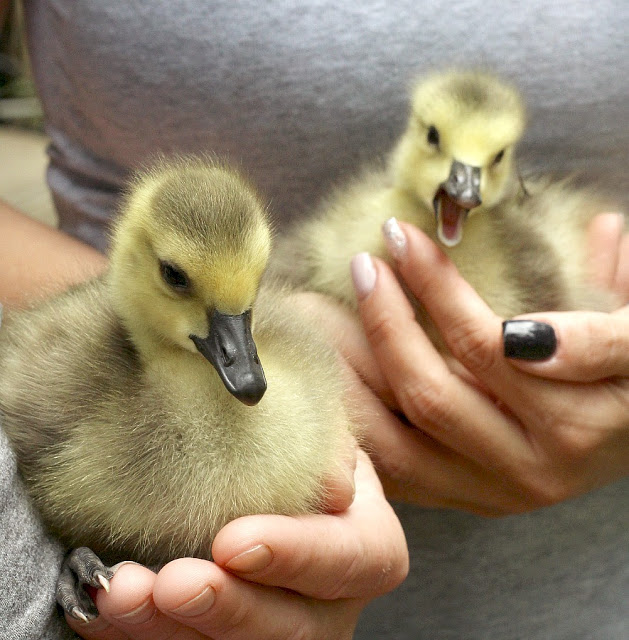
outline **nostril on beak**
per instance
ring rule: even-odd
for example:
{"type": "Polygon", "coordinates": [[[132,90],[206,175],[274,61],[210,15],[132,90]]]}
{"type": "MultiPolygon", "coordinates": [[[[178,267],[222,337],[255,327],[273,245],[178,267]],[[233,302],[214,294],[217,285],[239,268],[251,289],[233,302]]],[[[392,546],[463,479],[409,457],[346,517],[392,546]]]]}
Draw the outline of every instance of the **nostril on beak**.
{"type": "Polygon", "coordinates": [[[229,351],[223,346],[221,346],[221,357],[223,362],[225,366],[229,367],[230,366],[234,363],[235,359],[234,355],[229,353],[229,351]]]}

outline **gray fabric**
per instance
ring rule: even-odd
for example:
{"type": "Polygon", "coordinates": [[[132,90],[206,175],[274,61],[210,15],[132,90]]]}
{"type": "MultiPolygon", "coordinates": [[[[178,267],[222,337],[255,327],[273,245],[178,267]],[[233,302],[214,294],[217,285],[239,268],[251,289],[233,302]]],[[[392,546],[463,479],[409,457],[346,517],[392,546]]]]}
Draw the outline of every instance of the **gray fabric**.
{"type": "Polygon", "coordinates": [[[535,169],[579,169],[601,175],[629,201],[627,79],[629,75],[629,10],[625,0],[555,2],[510,0],[430,0],[370,0],[358,3],[327,0],[259,2],[255,0],[204,2],[197,0],[112,1],[86,0],[24,0],[33,63],[52,141],[49,179],[64,229],[96,245],[104,246],[103,226],[110,216],[127,169],[156,151],[213,151],[243,166],[271,201],[273,211],[281,220],[304,213],[331,184],[354,171],[361,159],[387,152],[406,120],[408,83],[428,68],[452,64],[487,65],[518,82],[531,105],[531,124],[522,152],[535,169]]]}
{"type": "MultiPolygon", "coordinates": [[[[24,0],[32,59],[52,140],[49,179],[64,229],[103,248],[106,223],[112,217],[121,184],[130,167],[156,151],[213,151],[242,165],[269,198],[279,222],[304,213],[331,184],[354,171],[360,162],[386,152],[405,124],[408,82],[425,69],[457,63],[490,66],[520,84],[530,106],[531,124],[521,149],[528,166],[544,170],[581,170],[611,186],[629,204],[629,7],[625,0],[556,2],[487,0],[430,0],[370,0],[348,3],[329,0],[259,2],[255,0],[204,2],[196,0],[108,0],[24,0]]],[[[400,590],[370,605],[360,623],[357,638],[518,638],[623,639],[629,638],[627,542],[629,515],[626,481],[577,500],[532,514],[497,520],[403,506],[398,509],[408,535],[413,572],[400,590]]]]}
{"type": "MultiPolygon", "coordinates": [[[[15,457],[1,425],[0,414],[0,639],[5,640],[68,640],[78,637],[69,628],[58,611],[55,602],[55,588],[63,553],[61,546],[45,532],[38,514],[31,504],[18,472],[15,457]]],[[[0,329],[2,324],[3,307],[0,303],[0,329]]]]}
{"type": "Polygon", "coordinates": [[[0,637],[4,640],[57,640],[77,638],[58,614],[54,600],[54,592],[62,555],[59,545],[44,532],[37,513],[32,508],[17,472],[15,461],[4,432],[0,429],[0,637]]]}
{"type": "Polygon", "coordinates": [[[411,559],[410,578],[397,591],[373,603],[363,614],[355,637],[366,640],[377,638],[415,640],[620,640],[629,638],[629,479],[580,498],[529,514],[493,520],[455,512],[425,511],[398,504],[397,511],[406,532],[411,559]]]}

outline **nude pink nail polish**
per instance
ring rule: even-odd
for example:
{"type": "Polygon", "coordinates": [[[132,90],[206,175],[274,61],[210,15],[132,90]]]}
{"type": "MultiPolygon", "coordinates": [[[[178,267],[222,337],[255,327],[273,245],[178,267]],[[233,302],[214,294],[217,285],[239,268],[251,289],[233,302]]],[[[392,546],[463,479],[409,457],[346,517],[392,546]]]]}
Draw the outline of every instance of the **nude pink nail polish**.
{"type": "Polygon", "coordinates": [[[373,290],[376,280],[376,271],[375,266],[371,257],[368,253],[364,252],[356,255],[351,262],[351,273],[354,286],[358,299],[362,300],[368,296],[373,290]]]}

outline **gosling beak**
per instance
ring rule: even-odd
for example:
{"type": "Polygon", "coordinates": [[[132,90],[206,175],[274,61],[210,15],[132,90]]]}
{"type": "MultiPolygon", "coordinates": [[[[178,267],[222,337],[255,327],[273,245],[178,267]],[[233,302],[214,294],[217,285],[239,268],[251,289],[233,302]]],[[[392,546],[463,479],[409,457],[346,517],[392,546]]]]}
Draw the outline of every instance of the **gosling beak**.
{"type": "Polygon", "coordinates": [[[437,224],[437,232],[439,240],[448,247],[453,247],[461,241],[463,233],[463,225],[468,216],[469,210],[481,204],[480,186],[481,172],[480,167],[473,167],[454,160],[451,166],[449,177],[440,187],[435,196],[433,203],[437,224]]]}
{"type": "Polygon", "coordinates": [[[251,310],[239,315],[229,315],[214,311],[210,319],[209,335],[204,339],[194,335],[189,336],[201,354],[214,366],[227,390],[240,401],[249,406],[257,404],[265,393],[267,386],[265,377],[251,332],[251,310]]]}

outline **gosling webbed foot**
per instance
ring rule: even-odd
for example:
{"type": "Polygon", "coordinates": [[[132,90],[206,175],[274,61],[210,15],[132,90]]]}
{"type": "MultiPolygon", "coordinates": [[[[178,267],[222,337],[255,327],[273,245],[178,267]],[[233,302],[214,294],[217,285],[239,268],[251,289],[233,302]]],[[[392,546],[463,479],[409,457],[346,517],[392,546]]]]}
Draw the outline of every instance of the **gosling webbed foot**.
{"type": "Polygon", "coordinates": [[[89,594],[85,589],[86,584],[97,589],[103,588],[109,593],[109,581],[114,573],[110,568],[104,565],[95,553],[86,547],[80,547],[70,551],[63,561],[56,589],[56,600],[63,610],[75,619],[87,622],[99,616],[98,611],[89,594]]]}

